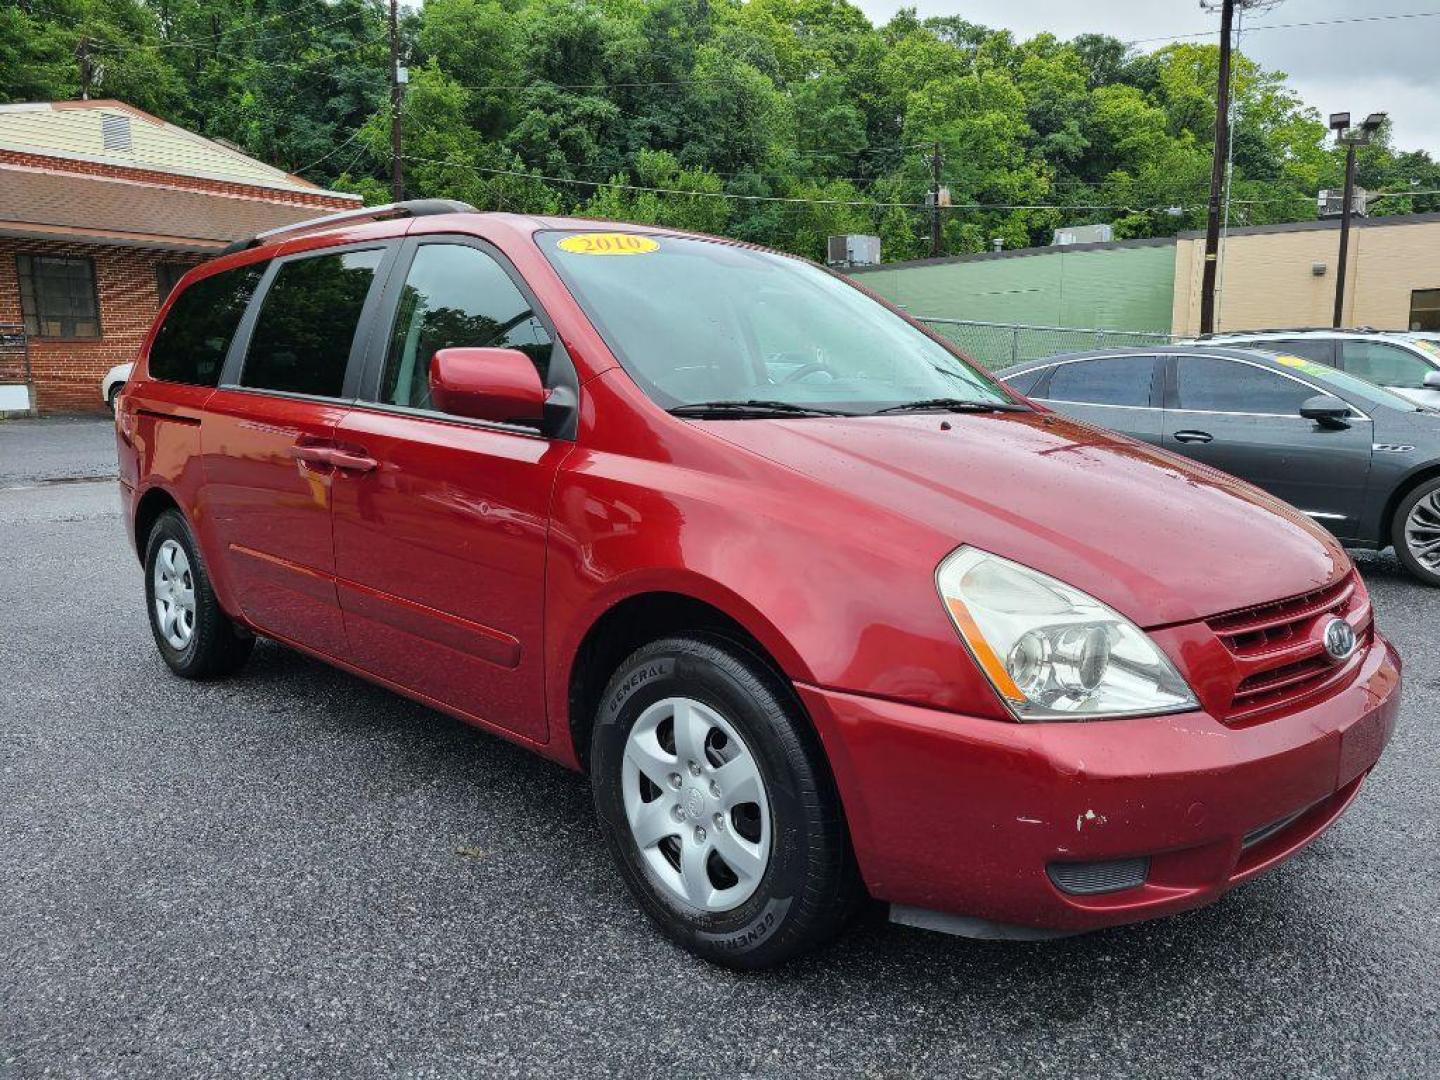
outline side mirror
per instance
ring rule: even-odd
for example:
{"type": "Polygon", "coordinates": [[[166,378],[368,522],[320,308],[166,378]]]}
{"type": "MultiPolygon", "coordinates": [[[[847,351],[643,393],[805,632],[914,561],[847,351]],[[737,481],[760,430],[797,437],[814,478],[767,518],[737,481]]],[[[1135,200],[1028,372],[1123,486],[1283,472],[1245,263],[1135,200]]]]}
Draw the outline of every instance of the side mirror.
{"type": "Polygon", "coordinates": [[[1345,401],[1327,394],[1320,394],[1305,400],[1298,411],[1301,417],[1315,422],[1323,427],[1333,429],[1349,428],[1350,407],[1345,401]]]}
{"type": "Polygon", "coordinates": [[[1424,376],[1423,383],[1424,388],[1440,390],[1440,370],[1431,370],[1424,376]]]}
{"type": "Polygon", "coordinates": [[[544,416],[547,392],[531,359],[517,349],[456,347],[438,350],[431,358],[429,376],[431,400],[435,408],[452,415],[488,421],[539,424],[544,416]]]}

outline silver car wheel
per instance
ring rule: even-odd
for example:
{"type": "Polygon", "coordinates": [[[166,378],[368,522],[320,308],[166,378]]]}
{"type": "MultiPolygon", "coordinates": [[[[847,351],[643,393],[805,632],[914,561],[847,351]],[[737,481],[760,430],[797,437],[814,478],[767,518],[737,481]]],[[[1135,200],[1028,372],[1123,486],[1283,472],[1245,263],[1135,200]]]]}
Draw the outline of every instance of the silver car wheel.
{"type": "Polygon", "coordinates": [[[1433,491],[1415,503],[1408,514],[1405,525],[1405,537],[1407,548],[1416,561],[1428,570],[1440,571],[1440,491],[1433,491]]]}
{"type": "Polygon", "coordinates": [[[194,635],[196,611],[194,582],[190,564],[184,549],[172,538],[163,542],[158,551],[153,572],[153,599],[157,625],[162,636],[170,646],[180,652],[187,648],[194,635]]]}
{"type": "Polygon", "coordinates": [[[735,909],[755,892],[768,865],[772,836],[768,799],[755,757],[734,727],[715,710],[693,699],[677,697],[656,702],[639,715],[627,738],[622,773],[623,806],[638,850],[661,886],[680,902],[708,913],[735,909]]]}

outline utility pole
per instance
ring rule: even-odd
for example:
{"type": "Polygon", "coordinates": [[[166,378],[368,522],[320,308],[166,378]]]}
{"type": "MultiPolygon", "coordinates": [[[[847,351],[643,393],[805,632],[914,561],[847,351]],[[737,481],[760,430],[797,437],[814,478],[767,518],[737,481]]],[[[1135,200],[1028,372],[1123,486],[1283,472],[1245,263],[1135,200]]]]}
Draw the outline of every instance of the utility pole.
{"type": "Polygon", "coordinates": [[[400,78],[398,20],[398,0],[389,0],[389,29],[392,126],[392,167],[391,172],[392,202],[404,202],[402,116],[403,88],[400,78]]]}
{"type": "Polygon", "coordinates": [[[931,221],[930,256],[937,259],[940,255],[942,246],[941,199],[941,174],[942,162],[940,142],[936,140],[933,145],[931,159],[932,176],[931,197],[931,221]]]}
{"type": "Polygon", "coordinates": [[[1368,144],[1387,118],[1385,113],[1371,113],[1361,124],[1359,129],[1350,128],[1350,113],[1338,113],[1330,115],[1330,127],[1336,134],[1337,145],[1346,146],[1346,163],[1337,266],[1336,288],[1332,327],[1341,328],[1344,322],[1344,306],[1347,283],[1347,268],[1349,237],[1355,192],[1355,173],[1357,148],[1368,144]]]}
{"type": "Polygon", "coordinates": [[[1221,16],[1216,114],[1210,188],[1207,210],[1207,222],[1201,296],[1200,334],[1211,334],[1215,328],[1215,294],[1218,266],[1221,225],[1221,210],[1229,157],[1231,66],[1233,28],[1236,10],[1248,11],[1272,7],[1280,0],[1201,0],[1201,7],[1208,11],[1219,10],[1221,16]]]}

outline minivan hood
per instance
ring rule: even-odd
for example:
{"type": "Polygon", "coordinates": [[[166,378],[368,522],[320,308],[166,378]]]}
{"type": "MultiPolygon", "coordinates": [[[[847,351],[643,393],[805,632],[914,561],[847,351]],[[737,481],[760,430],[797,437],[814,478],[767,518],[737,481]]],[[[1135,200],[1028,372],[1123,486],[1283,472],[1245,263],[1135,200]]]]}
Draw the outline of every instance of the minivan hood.
{"type": "Polygon", "coordinates": [[[1037,413],[947,414],[926,413],[856,418],[818,418],[698,422],[709,433],[875,507],[876,512],[855,529],[885,528],[887,513],[929,527],[936,532],[936,549],[921,554],[935,562],[959,544],[970,544],[1020,562],[1082,589],[1146,628],[1188,621],[1314,590],[1344,574],[1352,565],[1337,541],[1297,511],[1244,482],[1136,441],[1054,415],[1037,413]]]}

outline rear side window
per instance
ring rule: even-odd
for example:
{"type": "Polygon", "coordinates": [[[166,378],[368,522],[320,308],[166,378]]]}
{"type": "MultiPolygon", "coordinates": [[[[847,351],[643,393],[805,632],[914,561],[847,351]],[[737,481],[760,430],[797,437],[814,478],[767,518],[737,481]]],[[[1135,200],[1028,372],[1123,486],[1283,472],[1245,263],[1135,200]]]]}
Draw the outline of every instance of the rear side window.
{"type": "Polygon", "coordinates": [[[536,366],[542,381],[546,380],[553,341],[520,290],[492,257],[477,248],[456,244],[423,244],[418,250],[407,275],[390,344],[380,394],[381,402],[431,410],[428,374],[431,359],[437,350],[453,347],[506,347],[525,352],[536,366]]]}
{"type": "Polygon", "coordinates": [[[1250,364],[1214,357],[1183,357],[1178,360],[1176,372],[1179,407],[1184,410],[1229,413],[1297,416],[1301,403],[1320,392],[1310,386],[1250,364]]]}
{"type": "Polygon", "coordinates": [[[250,341],[241,379],[241,386],[327,397],[341,397],[347,363],[362,312],[382,251],[368,250],[294,259],[281,265],[266,294],[250,341]]]}
{"type": "Polygon", "coordinates": [[[1320,338],[1275,340],[1253,343],[1256,348],[1290,354],[1333,367],[1335,363],[1333,339],[1320,338]]]}
{"type": "Polygon", "coordinates": [[[266,263],[257,263],[208,276],[192,285],[176,298],[153,342],[148,361],[149,376],[162,380],[211,387],[216,385],[232,337],[261,277],[266,263]]]}
{"type": "Polygon", "coordinates": [[[1151,404],[1151,384],[1154,365],[1153,357],[1109,357],[1063,364],[1056,367],[1045,394],[1047,400],[1114,406],[1147,407],[1151,404]]]}

